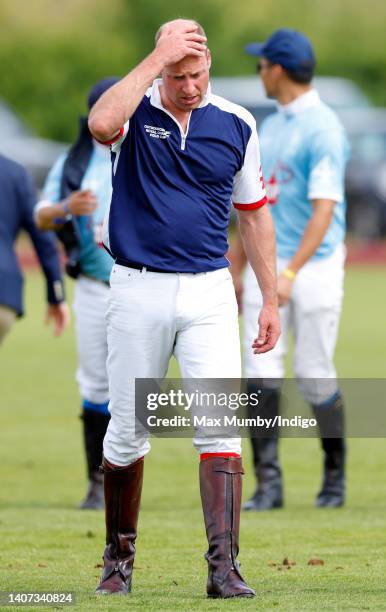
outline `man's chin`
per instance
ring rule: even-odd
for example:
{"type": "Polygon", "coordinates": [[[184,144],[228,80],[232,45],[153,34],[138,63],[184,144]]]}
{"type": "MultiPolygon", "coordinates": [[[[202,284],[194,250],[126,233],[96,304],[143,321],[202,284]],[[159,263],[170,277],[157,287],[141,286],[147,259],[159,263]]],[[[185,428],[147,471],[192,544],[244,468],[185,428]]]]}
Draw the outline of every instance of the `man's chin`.
{"type": "Polygon", "coordinates": [[[179,100],[179,104],[178,105],[181,110],[188,111],[192,110],[196,108],[200,105],[201,101],[201,97],[196,97],[191,101],[179,100]]]}

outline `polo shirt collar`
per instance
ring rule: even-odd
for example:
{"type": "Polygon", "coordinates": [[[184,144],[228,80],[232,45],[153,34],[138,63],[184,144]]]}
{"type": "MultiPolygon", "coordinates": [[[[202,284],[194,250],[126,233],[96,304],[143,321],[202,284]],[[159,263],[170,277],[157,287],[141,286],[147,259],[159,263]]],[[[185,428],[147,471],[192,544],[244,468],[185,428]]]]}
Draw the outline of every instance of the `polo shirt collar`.
{"type": "Polygon", "coordinates": [[[321,100],[319,95],[316,89],[312,89],[301,95],[294,100],[288,104],[284,105],[278,104],[278,111],[282,113],[287,116],[293,116],[306,110],[313,107],[317,106],[321,104],[321,100]]]}

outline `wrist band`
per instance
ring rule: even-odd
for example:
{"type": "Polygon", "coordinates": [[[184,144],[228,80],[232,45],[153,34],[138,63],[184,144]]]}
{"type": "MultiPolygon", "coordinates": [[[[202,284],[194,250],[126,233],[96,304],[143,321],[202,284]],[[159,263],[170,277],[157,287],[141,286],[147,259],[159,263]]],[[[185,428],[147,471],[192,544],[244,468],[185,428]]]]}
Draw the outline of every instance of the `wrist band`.
{"type": "Polygon", "coordinates": [[[294,280],[296,276],[296,272],[288,268],[285,268],[281,273],[282,275],[290,280],[294,280]]]}
{"type": "Polygon", "coordinates": [[[62,209],[66,216],[71,215],[71,213],[69,207],[69,198],[65,198],[61,203],[61,205],[62,209]]]}

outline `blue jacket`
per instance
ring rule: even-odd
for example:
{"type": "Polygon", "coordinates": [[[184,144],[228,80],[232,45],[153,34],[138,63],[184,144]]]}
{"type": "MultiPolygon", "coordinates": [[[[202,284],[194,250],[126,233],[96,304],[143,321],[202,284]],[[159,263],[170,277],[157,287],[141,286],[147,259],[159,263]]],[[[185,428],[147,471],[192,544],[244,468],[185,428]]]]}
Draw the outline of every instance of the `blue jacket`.
{"type": "Polygon", "coordinates": [[[23,229],[29,233],[45,275],[47,284],[47,301],[52,304],[60,303],[64,298],[62,277],[55,236],[50,232],[41,232],[36,228],[33,217],[33,211],[36,201],[35,190],[31,179],[23,167],[0,154],[0,304],[7,306],[15,310],[20,317],[23,313],[23,301],[22,297],[23,279],[14,248],[15,241],[20,230],[23,229]]]}

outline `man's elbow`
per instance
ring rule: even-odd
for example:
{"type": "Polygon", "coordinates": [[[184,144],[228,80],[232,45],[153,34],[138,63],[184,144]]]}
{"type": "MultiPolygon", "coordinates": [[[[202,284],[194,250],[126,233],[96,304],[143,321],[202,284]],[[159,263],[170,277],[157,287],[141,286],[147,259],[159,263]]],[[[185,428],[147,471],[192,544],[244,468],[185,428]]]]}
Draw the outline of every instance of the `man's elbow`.
{"type": "Polygon", "coordinates": [[[108,142],[111,138],[111,127],[107,123],[105,119],[99,114],[91,114],[88,121],[88,126],[90,131],[94,138],[100,142],[108,142]]]}
{"type": "Polygon", "coordinates": [[[238,217],[239,221],[240,233],[242,234],[251,230],[252,231],[261,226],[261,224],[271,220],[271,216],[269,211],[265,205],[263,207],[249,211],[239,211],[238,217]]]}

